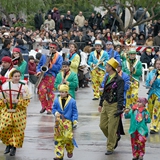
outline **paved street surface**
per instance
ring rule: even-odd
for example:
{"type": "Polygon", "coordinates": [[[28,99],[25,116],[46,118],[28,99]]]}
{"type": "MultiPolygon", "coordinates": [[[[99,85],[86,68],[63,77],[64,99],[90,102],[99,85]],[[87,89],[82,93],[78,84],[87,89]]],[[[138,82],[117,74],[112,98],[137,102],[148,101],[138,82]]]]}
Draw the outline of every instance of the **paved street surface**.
{"type": "MultiPolygon", "coordinates": [[[[90,88],[83,88],[85,89],[80,88],[77,92],[77,104],[79,112],[79,121],[77,129],[74,130],[75,136],[78,146],[78,148],[75,148],[74,153],[72,160],[131,160],[132,158],[131,150],[130,139],[128,132],[129,124],[129,120],[123,119],[125,130],[126,135],[122,137],[121,141],[120,141],[118,146],[113,155],[108,155],[110,156],[105,155],[106,149],[106,139],[99,128],[99,114],[97,110],[98,105],[99,101],[92,101],[93,95],[92,91],[90,86],[90,88]]],[[[25,133],[25,138],[23,148],[17,150],[16,157],[12,157],[3,154],[5,147],[0,141],[0,160],[53,160],[54,154],[53,128],[54,124],[54,115],[47,115],[46,113],[40,114],[39,112],[41,108],[37,96],[33,94],[34,95],[28,108],[28,112],[27,125],[25,133]]],[[[148,140],[146,144],[146,154],[144,158],[146,160],[160,160],[160,133],[155,135],[149,135],[148,140]]],[[[141,85],[139,96],[147,96],[147,90],[141,85]]],[[[65,160],[68,160],[65,153],[65,160]]]]}

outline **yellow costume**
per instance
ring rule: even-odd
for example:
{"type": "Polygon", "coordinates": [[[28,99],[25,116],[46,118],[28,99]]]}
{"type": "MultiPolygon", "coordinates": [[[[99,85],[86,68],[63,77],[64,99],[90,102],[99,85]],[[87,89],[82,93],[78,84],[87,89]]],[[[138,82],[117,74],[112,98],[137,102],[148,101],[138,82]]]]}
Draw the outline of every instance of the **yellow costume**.
{"type": "Polygon", "coordinates": [[[21,148],[23,144],[24,136],[24,132],[26,125],[26,108],[28,105],[30,101],[30,96],[28,88],[28,86],[21,83],[17,83],[17,84],[11,82],[7,82],[3,84],[2,87],[0,98],[0,115],[1,119],[0,124],[0,138],[5,145],[8,146],[13,146],[17,148],[21,148]],[[7,101],[5,104],[4,99],[8,100],[7,101]],[[16,99],[18,99],[18,103],[16,103],[16,99]],[[18,93],[20,93],[19,95],[18,97],[18,93]]]}

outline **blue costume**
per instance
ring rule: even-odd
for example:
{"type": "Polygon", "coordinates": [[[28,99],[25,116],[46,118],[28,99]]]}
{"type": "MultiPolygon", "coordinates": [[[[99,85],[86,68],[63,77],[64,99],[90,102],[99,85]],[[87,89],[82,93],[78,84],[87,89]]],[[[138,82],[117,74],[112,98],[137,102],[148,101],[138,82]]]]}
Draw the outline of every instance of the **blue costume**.
{"type": "Polygon", "coordinates": [[[120,54],[116,51],[111,48],[112,49],[110,49],[107,51],[109,56],[109,59],[113,58],[112,57],[116,59],[120,64],[121,61],[120,54]]]}
{"type": "Polygon", "coordinates": [[[71,157],[73,155],[74,145],[77,147],[77,145],[73,137],[73,128],[72,126],[77,123],[78,117],[78,112],[76,104],[76,101],[68,95],[68,97],[62,98],[60,96],[55,99],[53,107],[52,112],[56,117],[54,132],[55,150],[55,152],[56,158],[63,159],[64,153],[64,147],[66,148],[68,157],[72,158],[71,157]],[[70,154],[71,156],[69,156],[70,154]]]}

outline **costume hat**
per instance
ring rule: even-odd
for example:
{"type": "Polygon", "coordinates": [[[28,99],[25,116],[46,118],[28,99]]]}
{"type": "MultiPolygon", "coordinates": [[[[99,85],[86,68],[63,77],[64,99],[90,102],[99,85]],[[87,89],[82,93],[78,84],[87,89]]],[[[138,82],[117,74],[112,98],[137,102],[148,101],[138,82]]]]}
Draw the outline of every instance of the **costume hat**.
{"type": "Polygon", "coordinates": [[[138,98],[137,102],[139,102],[143,104],[145,106],[148,102],[146,98],[138,98]]]}
{"type": "Polygon", "coordinates": [[[107,63],[111,66],[116,70],[116,69],[119,65],[119,63],[116,59],[112,58],[110,60],[109,59],[107,63]]]}
{"type": "Polygon", "coordinates": [[[59,87],[59,91],[62,92],[60,91],[64,92],[68,92],[69,90],[69,86],[65,84],[61,84],[59,87]]]}
{"type": "Polygon", "coordinates": [[[136,49],[135,48],[131,48],[128,53],[129,54],[137,54],[136,49]]]}
{"type": "Polygon", "coordinates": [[[99,45],[101,45],[103,48],[102,41],[100,40],[96,40],[94,46],[99,45]]]}

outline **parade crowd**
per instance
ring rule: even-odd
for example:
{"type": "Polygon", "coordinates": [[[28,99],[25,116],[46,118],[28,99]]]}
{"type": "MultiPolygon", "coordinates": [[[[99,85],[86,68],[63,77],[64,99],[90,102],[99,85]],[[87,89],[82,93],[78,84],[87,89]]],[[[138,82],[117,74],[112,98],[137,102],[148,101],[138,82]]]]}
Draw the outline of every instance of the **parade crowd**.
{"type": "MultiPolygon", "coordinates": [[[[64,156],[64,147],[66,148],[68,157],[71,158],[73,155],[74,146],[78,147],[73,136],[73,129],[78,125],[78,112],[76,102],[76,92],[79,87],[85,88],[92,87],[93,91],[93,96],[92,100],[96,101],[99,100],[100,123],[99,127],[107,138],[106,149],[106,155],[112,155],[118,144],[118,142],[124,134],[122,121],[123,113],[125,118],[130,118],[130,124],[129,133],[131,136],[131,143],[133,156],[133,160],[142,160],[145,153],[145,144],[148,134],[158,134],[160,127],[160,117],[159,113],[160,109],[160,53],[159,49],[160,43],[160,20],[147,23],[140,27],[138,31],[134,28],[128,29],[126,32],[118,31],[118,23],[114,23],[113,17],[108,14],[102,17],[100,13],[93,14],[86,20],[81,11],[74,18],[69,10],[66,15],[60,15],[58,8],[54,8],[47,13],[44,22],[41,12],[37,13],[34,18],[35,24],[35,30],[28,29],[24,27],[5,26],[3,23],[0,32],[0,43],[3,47],[0,51],[0,63],[1,67],[0,78],[0,139],[6,146],[4,154],[10,153],[10,156],[14,156],[16,152],[16,148],[21,148],[23,143],[26,124],[27,107],[31,98],[28,87],[28,83],[34,84],[37,89],[37,93],[41,104],[41,108],[40,113],[55,114],[54,138],[55,146],[55,156],[54,160],[62,160],[64,156]],[[145,73],[145,86],[149,89],[148,93],[148,97],[138,97],[139,86],[142,78],[143,68],[146,64],[149,72],[145,73]],[[143,52],[136,51],[138,45],[146,47],[143,52]],[[55,90],[60,92],[59,96],[55,97],[55,90]],[[150,131],[146,123],[150,123],[150,131]],[[35,54],[30,55],[33,50],[35,54]]],[[[17,23],[13,18],[14,24],[17,23]]]]}

